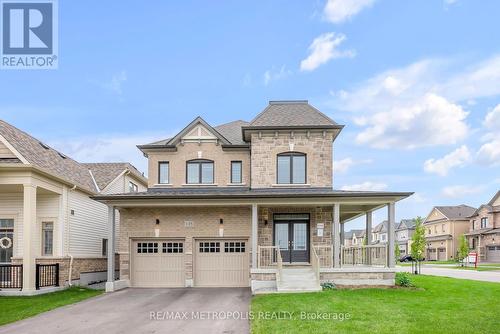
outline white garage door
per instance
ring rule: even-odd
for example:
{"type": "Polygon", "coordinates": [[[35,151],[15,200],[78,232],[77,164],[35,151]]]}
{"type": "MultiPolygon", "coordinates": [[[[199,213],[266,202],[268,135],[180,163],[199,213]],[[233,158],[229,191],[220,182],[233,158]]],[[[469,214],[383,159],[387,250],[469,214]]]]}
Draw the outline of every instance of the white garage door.
{"type": "Polygon", "coordinates": [[[500,262],[500,246],[488,246],[487,249],[487,261],[492,262],[500,262]]]}
{"type": "Polygon", "coordinates": [[[198,287],[245,287],[249,286],[249,257],[247,240],[198,240],[196,244],[195,271],[195,279],[194,284],[198,287]]]}
{"type": "Polygon", "coordinates": [[[446,248],[439,248],[438,251],[438,260],[444,261],[447,260],[446,255],[446,248]]]}
{"type": "Polygon", "coordinates": [[[133,254],[131,266],[132,280],[132,286],[137,287],[185,287],[184,242],[177,240],[136,240],[132,242],[132,254],[133,254]]]}

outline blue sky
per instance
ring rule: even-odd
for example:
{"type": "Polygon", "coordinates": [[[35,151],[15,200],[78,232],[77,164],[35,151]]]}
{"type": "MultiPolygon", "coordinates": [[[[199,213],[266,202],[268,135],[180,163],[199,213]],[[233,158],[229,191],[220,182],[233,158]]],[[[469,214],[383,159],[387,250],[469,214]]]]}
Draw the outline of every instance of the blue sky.
{"type": "MultiPolygon", "coordinates": [[[[145,4],[134,1],[107,2],[62,0],[59,4],[59,69],[51,71],[0,71],[0,117],[81,161],[131,161],[143,171],[147,163],[134,145],[168,137],[179,130],[199,114],[214,125],[237,119],[249,120],[266,106],[268,100],[305,99],[346,127],[335,143],[335,188],[376,190],[415,191],[416,195],[398,204],[397,218],[425,216],[434,205],[451,205],[464,203],[475,206],[488,201],[500,187],[500,32],[497,21],[499,1],[447,0],[409,1],[385,0],[278,1],[242,2],[149,1],[145,4]]],[[[381,220],[386,212],[378,212],[375,219],[381,220]]],[[[362,222],[354,222],[350,227],[360,227],[362,222]]]]}

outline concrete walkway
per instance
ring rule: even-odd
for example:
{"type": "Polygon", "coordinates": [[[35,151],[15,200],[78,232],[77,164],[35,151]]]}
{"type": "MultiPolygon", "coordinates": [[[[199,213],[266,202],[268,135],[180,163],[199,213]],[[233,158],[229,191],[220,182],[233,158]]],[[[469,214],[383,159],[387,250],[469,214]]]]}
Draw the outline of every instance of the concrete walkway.
{"type": "Polygon", "coordinates": [[[247,316],[251,295],[250,288],[179,288],[177,289],[128,289],[114,293],[104,295],[75,304],[56,309],[0,328],[0,333],[49,333],[53,334],[62,333],[91,333],[95,334],[104,333],[212,333],[249,333],[249,322],[247,316]]]}
{"type": "MultiPolygon", "coordinates": [[[[443,276],[447,277],[483,281],[500,283],[500,271],[476,271],[472,270],[450,269],[445,267],[441,267],[428,265],[423,265],[421,269],[421,273],[425,275],[443,276]]],[[[396,269],[401,272],[411,272],[411,266],[397,266],[396,269]]]]}

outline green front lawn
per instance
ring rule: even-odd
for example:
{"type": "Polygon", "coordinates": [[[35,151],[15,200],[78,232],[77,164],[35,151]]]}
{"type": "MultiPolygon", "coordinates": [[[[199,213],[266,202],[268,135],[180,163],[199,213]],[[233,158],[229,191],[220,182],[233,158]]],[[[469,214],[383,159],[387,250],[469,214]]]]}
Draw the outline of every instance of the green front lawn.
{"type": "Polygon", "coordinates": [[[64,290],[36,296],[0,296],[0,325],[2,325],[26,318],[66,305],[75,303],[102,293],[102,291],[93,290],[75,287],[64,290]]]}
{"type": "MultiPolygon", "coordinates": [[[[446,265],[454,264],[458,264],[458,262],[453,260],[448,260],[446,261],[422,261],[421,263],[422,265],[427,264],[448,264],[446,265]]],[[[397,265],[406,266],[411,266],[411,262],[398,262],[397,265]]]]}
{"type": "Polygon", "coordinates": [[[253,298],[251,308],[253,314],[252,333],[412,333],[495,333],[500,327],[500,304],[497,299],[500,294],[500,284],[440,277],[419,275],[410,277],[418,288],[358,289],[342,289],[315,293],[258,295],[253,298]],[[339,317],[341,313],[350,315],[350,320],[300,320],[301,311],[313,314],[320,312],[328,313],[331,318],[339,317]],[[266,319],[263,317],[272,317],[274,313],[263,312],[293,312],[292,320],[288,319],[288,315],[281,313],[284,320],[266,319]]]}

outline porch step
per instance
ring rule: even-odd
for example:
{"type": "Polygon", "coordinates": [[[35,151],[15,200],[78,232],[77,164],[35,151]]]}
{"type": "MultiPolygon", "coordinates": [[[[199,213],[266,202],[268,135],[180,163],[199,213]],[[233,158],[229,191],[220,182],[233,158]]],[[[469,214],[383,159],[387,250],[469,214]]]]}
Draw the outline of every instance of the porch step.
{"type": "Polygon", "coordinates": [[[283,268],[280,282],[278,282],[277,287],[277,292],[305,292],[320,291],[321,287],[316,280],[316,276],[312,268],[313,267],[304,267],[294,268],[286,267],[288,268],[283,268]]]}

